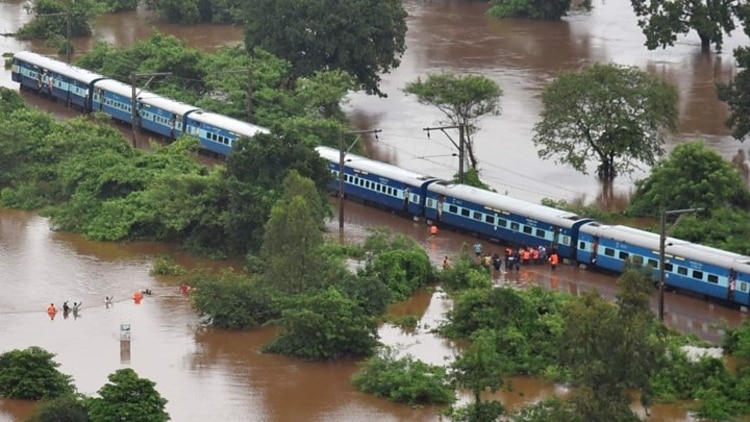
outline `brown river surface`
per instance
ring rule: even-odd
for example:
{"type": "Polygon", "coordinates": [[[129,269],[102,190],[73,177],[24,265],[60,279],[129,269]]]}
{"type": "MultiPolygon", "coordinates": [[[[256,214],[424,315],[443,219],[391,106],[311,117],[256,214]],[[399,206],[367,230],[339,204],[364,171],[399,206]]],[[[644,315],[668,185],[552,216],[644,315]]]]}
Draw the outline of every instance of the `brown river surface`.
{"type": "MultiPolygon", "coordinates": [[[[148,243],[114,244],[85,241],[78,236],[51,231],[47,220],[31,213],[0,209],[0,351],[37,345],[56,353],[63,372],[73,375],[80,392],[93,395],[106,381],[106,375],[126,365],[158,383],[157,388],[168,401],[167,409],[175,421],[353,421],[388,420],[438,421],[437,408],[412,409],[356,392],[347,378],[356,371],[356,362],[308,363],[257,352],[274,333],[269,330],[245,333],[202,329],[188,302],[180,296],[174,280],[149,275],[154,256],[170,254],[187,267],[218,265],[180,254],[172,246],[148,243]],[[51,301],[60,307],[64,300],[84,302],[79,319],[58,317],[51,322],[44,311],[51,301]],[[121,354],[118,331],[121,323],[132,324],[130,356],[121,354]],[[155,294],[136,307],[129,298],[134,290],[150,286],[155,294]],[[105,310],[103,297],[114,294],[116,306],[105,310]]],[[[383,129],[379,139],[368,142],[369,153],[405,167],[443,177],[451,176],[458,166],[447,136],[435,132],[428,140],[421,127],[436,125],[441,118],[435,111],[400,93],[406,83],[431,71],[480,73],[495,79],[504,90],[503,115],[483,120],[477,139],[483,178],[500,191],[528,200],[598,198],[602,189],[594,178],[538,159],[529,138],[540,111],[540,90],[560,69],[574,69],[596,61],[637,65],[674,83],[680,91],[681,126],[671,145],[698,137],[729,159],[743,145],[732,139],[723,125],[727,110],[716,98],[712,82],[737,73],[730,51],[748,40],[739,33],[726,40],[724,54],[701,55],[697,35],[680,38],[675,48],[648,52],[627,1],[598,3],[590,14],[573,15],[562,22],[497,21],[483,17],[485,2],[404,0],[409,14],[408,49],[399,68],[384,77],[382,88],[388,99],[354,94],[348,109],[358,127],[383,129]]],[[[241,29],[208,25],[188,28],[152,22],[147,12],[102,16],[97,22],[93,37],[74,40],[78,52],[87,50],[97,38],[124,45],[146,37],[153,28],[184,38],[190,45],[210,49],[241,38],[241,29]]],[[[393,307],[393,313],[420,315],[422,328],[411,335],[387,324],[380,329],[382,341],[428,362],[442,364],[456,354],[454,344],[428,334],[451,304],[441,293],[420,292],[409,302],[393,307]]],[[[346,241],[363,239],[368,226],[385,225],[415,238],[425,246],[434,262],[457,252],[468,237],[445,231],[430,239],[425,226],[356,204],[346,204],[346,241]]],[[[668,324],[717,343],[721,337],[720,320],[735,326],[746,315],[686,296],[669,294],[666,301],[668,324]]],[[[522,286],[536,284],[577,294],[594,286],[610,298],[616,289],[612,278],[566,266],[552,276],[546,267],[531,267],[517,274],[498,274],[495,282],[522,286]]],[[[567,390],[535,379],[513,379],[514,392],[501,392],[500,399],[511,409],[567,390]]],[[[0,33],[12,32],[29,19],[18,0],[0,2],[0,33]]],[[[33,403],[0,400],[0,422],[21,420],[32,412],[33,403]]],[[[664,405],[653,408],[651,421],[683,421],[691,419],[680,405],[664,405]]],[[[26,43],[0,36],[0,53],[27,49],[52,54],[41,42],[26,43]]],[[[74,116],[73,112],[28,94],[28,102],[62,117],[74,116]]],[[[628,194],[634,180],[625,176],[614,183],[617,194],[628,194]]],[[[0,85],[14,87],[7,69],[0,72],[0,85]]],[[[486,250],[501,250],[498,245],[485,244],[486,250]]]]}

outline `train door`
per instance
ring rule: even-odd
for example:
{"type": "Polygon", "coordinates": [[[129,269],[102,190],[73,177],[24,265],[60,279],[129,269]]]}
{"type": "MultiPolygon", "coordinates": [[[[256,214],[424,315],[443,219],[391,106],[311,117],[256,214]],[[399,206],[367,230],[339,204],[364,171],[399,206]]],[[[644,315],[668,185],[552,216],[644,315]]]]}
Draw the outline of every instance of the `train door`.
{"type": "Polygon", "coordinates": [[[591,255],[590,262],[592,265],[596,265],[597,261],[598,252],[599,244],[599,236],[594,236],[593,240],[592,251],[591,255]]]}

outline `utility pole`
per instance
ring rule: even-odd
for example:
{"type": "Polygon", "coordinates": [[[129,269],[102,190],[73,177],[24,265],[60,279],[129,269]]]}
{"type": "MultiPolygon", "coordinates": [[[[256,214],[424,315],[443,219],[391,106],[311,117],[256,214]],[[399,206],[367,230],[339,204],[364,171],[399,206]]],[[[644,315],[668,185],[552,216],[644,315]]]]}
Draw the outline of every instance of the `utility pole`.
{"type": "Polygon", "coordinates": [[[65,16],[67,17],[66,26],[66,55],[67,63],[70,64],[72,57],[72,18],[73,13],[71,4],[67,12],[52,13],[44,14],[39,14],[35,16],[40,17],[48,17],[65,16]]]}
{"type": "Polygon", "coordinates": [[[382,131],[379,129],[374,129],[370,130],[348,131],[341,131],[339,141],[339,148],[340,152],[339,163],[339,227],[341,236],[343,240],[344,221],[345,173],[345,156],[353,147],[358,141],[362,135],[371,133],[376,135],[382,131]],[[348,148],[344,149],[345,137],[347,135],[356,135],[354,141],[350,144],[348,148]]]}
{"type": "Polygon", "coordinates": [[[659,260],[659,307],[658,312],[659,320],[663,322],[665,314],[664,296],[665,290],[665,261],[666,235],[675,228],[684,214],[691,213],[700,212],[704,210],[704,208],[689,208],[691,209],[662,210],[660,214],[660,227],[659,260]],[[666,225],[667,215],[678,215],[677,219],[671,227],[667,230],[666,225]]]}
{"type": "Polygon", "coordinates": [[[173,74],[170,72],[144,73],[137,73],[133,72],[130,74],[131,90],[131,116],[132,138],[132,146],[137,148],[138,142],[137,134],[140,124],[140,117],[137,112],[138,108],[138,97],[156,76],[169,76],[173,74]],[[150,77],[144,85],[138,92],[136,86],[137,78],[150,77]]]}
{"type": "Polygon", "coordinates": [[[248,121],[252,123],[254,116],[253,98],[254,80],[253,68],[252,65],[248,67],[247,72],[248,79],[247,84],[247,108],[246,112],[248,121]]]}
{"type": "Polygon", "coordinates": [[[254,115],[253,97],[254,85],[254,76],[253,67],[249,66],[247,69],[243,69],[231,70],[219,72],[213,72],[210,74],[247,74],[247,85],[246,94],[247,98],[246,107],[247,121],[252,123],[254,115]]]}
{"type": "Polygon", "coordinates": [[[465,166],[465,147],[466,125],[462,123],[458,125],[443,126],[422,128],[427,134],[429,139],[430,131],[435,130],[439,130],[443,132],[450,141],[458,150],[459,164],[459,182],[464,184],[465,166]],[[458,144],[454,141],[450,135],[445,130],[448,129],[459,129],[459,140],[458,144]]]}

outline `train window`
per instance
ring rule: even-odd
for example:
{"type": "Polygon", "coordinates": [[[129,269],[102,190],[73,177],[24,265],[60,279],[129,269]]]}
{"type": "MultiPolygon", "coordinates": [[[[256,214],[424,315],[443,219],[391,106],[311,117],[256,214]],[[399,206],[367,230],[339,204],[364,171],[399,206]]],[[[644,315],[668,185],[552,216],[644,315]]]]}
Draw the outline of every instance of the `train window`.
{"type": "Polygon", "coordinates": [[[578,248],[582,250],[585,250],[586,248],[586,243],[582,241],[578,243],[580,244],[579,245],[578,248]]]}
{"type": "Polygon", "coordinates": [[[677,270],[677,273],[681,275],[687,275],[688,271],[687,272],[687,268],[679,266],[677,270]]]}
{"type": "Polygon", "coordinates": [[[523,232],[526,234],[531,234],[533,230],[532,227],[528,226],[524,226],[523,228],[523,232]]]}
{"type": "Polygon", "coordinates": [[[474,212],[473,214],[473,218],[480,221],[482,220],[482,214],[478,212],[474,212]]]}
{"type": "Polygon", "coordinates": [[[703,272],[695,270],[693,270],[692,274],[693,278],[701,280],[703,279],[703,272]]]}
{"type": "Polygon", "coordinates": [[[664,266],[665,271],[669,272],[673,272],[673,264],[669,263],[665,263],[664,266]]]}
{"type": "Polygon", "coordinates": [[[614,249],[610,248],[605,248],[604,250],[604,254],[607,256],[613,257],[615,254],[615,253],[614,249]]]}
{"type": "Polygon", "coordinates": [[[658,267],[658,263],[657,261],[653,259],[649,259],[647,265],[655,269],[659,268],[658,267]]]}
{"type": "Polygon", "coordinates": [[[641,265],[643,264],[644,259],[642,256],[636,255],[632,255],[632,260],[634,264],[641,265]]]}
{"type": "Polygon", "coordinates": [[[717,284],[719,280],[717,276],[713,274],[708,274],[707,276],[707,280],[712,283],[717,284]]]}
{"type": "Polygon", "coordinates": [[[626,252],[621,252],[623,251],[619,252],[619,259],[624,260],[628,260],[629,256],[630,255],[626,252]]]}
{"type": "Polygon", "coordinates": [[[427,199],[427,207],[432,208],[434,206],[433,201],[432,199],[427,199]]]}
{"type": "Polygon", "coordinates": [[[448,209],[449,212],[457,215],[458,209],[456,206],[452,205],[450,205],[448,209]]]}
{"type": "Polygon", "coordinates": [[[519,231],[520,227],[520,225],[519,224],[515,222],[511,222],[510,227],[510,229],[515,231],[519,231]]]}
{"type": "Polygon", "coordinates": [[[485,222],[489,224],[494,224],[495,222],[495,218],[492,216],[489,215],[485,216],[485,222]]]}
{"type": "Polygon", "coordinates": [[[569,245],[571,241],[571,240],[569,236],[563,236],[561,242],[561,243],[565,245],[569,245]]]}
{"type": "Polygon", "coordinates": [[[748,288],[748,283],[743,282],[741,283],[740,284],[740,290],[743,292],[747,292],[748,288]]]}
{"type": "Polygon", "coordinates": [[[536,232],[536,236],[542,238],[544,238],[546,233],[545,231],[541,229],[537,229],[536,232]]]}
{"type": "Polygon", "coordinates": [[[461,215],[465,217],[469,217],[470,215],[470,210],[463,208],[461,210],[461,215]]]}

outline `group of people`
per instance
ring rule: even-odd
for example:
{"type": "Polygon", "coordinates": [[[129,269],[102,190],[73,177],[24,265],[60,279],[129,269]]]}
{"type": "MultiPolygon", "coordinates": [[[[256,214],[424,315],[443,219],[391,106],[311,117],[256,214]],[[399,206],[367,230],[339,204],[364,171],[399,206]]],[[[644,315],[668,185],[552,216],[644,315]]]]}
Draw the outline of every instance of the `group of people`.
{"type": "MultiPolygon", "coordinates": [[[[63,316],[66,320],[71,313],[76,320],[79,316],[80,309],[82,305],[82,302],[74,302],[71,307],[66,300],[63,304],[63,316]]],[[[50,303],[50,305],[47,310],[48,315],[53,321],[58,311],[56,307],[55,307],[54,303],[50,303]]]]}
{"type": "MultiPolygon", "coordinates": [[[[552,270],[556,270],[558,264],[560,259],[557,251],[553,248],[549,253],[545,246],[541,245],[537,247],[526,246],[515,249],[508,246],[505,250],[504,262],[506,271],[519,271],[522,265],[538,265],[547,262],[550,264],[552,270]]],[[[476,258],[481,263],[500,271],[503,265],[503,261],[497,253],[491,256],[487,253],[483,252],[482,244],[477,240],[474,245],[474,250],[476,258]]],[[[444,267],[448,258],[444,259],[444,267]]]]}

